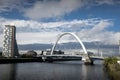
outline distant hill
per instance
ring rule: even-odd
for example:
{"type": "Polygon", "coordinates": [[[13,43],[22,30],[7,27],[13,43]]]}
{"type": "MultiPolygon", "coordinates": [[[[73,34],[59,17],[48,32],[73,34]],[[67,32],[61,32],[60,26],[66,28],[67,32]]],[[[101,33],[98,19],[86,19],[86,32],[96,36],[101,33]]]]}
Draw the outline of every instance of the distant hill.
{"type": "MultiPolygon", "coordinates": [[[[25,51],[23,50],[27,51],[26,50],[28,51],[29,50],[42,50],[51,49],[53,45],[54,44],[39,44],[35,43],[37,44],[32,44],[18,45],[19,52],[21,50],[25,51]]],[[[103,55],[107,54],[111,55],[109,56],[116,55],[118,56],[119,54],[119,46],[117,45],[103,45],[101,42],[99,45],[100,52],[101,51],[105,54],[103,55]]],[[[66,43],[59,44],[55,47],[59,50],[68,49],[82,49],[78,42],[70,42],[66,43]]],[[[97,53],[98,47],[97,43],[95,42],[84,42],[84,44],[87,50],[90,51],[97,53]]],[[[0,51],[2,51],[2,49],[0,46],[0,51]]]]}
{"type": "MultiPolygon", "coordinates": [[[[18,45],[19,50],[40,50],[51,49],[53,45],[54,44],[39,44],[35,43],[37,44],[30,44],[22,45],[18,45]]],[[[81,47],[78,42],[67,42],[69,43],[65,43],[59,44],[55,47],[61,49],[63,48],[68,49],[75,49],[73,48],[77,49],[81,48],[81,47]]],[[[93,42],[84,42],[85,47],[88,49],[94,49],[98,47],[97,43],[93,42]]],[[[108,49],[113,48],[118,48],[118,45],[107,45],[99,44],[99,47],[102,48],[110,48],[108,49]]]]}
{"type": "Polygon", "coordinates": [[[18,45],[19,50],[44,50],[49,49],[53,46],[50,44],[26,44],[24,45],[18,45]]]}
{"type": "MultiPolygon", "coordinates": [[[[54,44],[39,44],[35,43],[37,44],[28,44],[22,45],[18,45],[18,49],[21,50],[42,50],[51,49],[53,45],[54,44]]],[[[81,47],[78,42],[69,42],[67,43],[58,44],[56,47],[56,48],[63,49],[63,48],[68,49],[75,49],[73,48],[77,49],[81,48],[81,47]]],[[[96,42],[84,42],[85,47],[88,49],[96,49],[98,46],[96,42]]],[[[99,47],[102,48],[106,49],[110,49],[115,48],[113,49],[117,48],[116,49],[120,46],[116,45],[107,45],[99,44],[99,47]]],[[[2,49],[0,46],[0,51],[2,51],[2,49]]]]}

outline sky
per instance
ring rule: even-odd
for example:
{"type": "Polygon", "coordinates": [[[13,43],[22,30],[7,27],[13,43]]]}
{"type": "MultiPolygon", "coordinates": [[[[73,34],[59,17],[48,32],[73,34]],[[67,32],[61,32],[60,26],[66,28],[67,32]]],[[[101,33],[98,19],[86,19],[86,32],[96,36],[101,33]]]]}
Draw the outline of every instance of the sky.
{"type": "MultiPolygon", "coordinates": [[[[29,44],[40,43],[44,44],[45,43],[49,44],[54,43],[59,35],[65,32],[70,32],[74,33],[79,36],[80,39],[84,42],[90,42],[99,41],[103,43],[104,44],[113,44],[117,45],[118,44],[118,40],[120,40],[120,0],[0,0],[0,47],[2,46],[3,36],[3,30],[5,25],[9,25],[14,24],[16,27],[16,31],[17,43],[20,44],[29,44]]],[[[66,35],[62,40],[62,42],[72,42],[77,41],[71,37],[66,35]]]]}

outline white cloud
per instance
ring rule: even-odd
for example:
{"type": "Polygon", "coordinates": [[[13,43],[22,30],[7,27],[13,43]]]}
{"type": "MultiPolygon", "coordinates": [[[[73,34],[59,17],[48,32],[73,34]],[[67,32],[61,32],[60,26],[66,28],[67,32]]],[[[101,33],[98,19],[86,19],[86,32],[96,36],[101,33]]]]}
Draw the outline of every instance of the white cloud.
{"type": "MultiPolygon", "coordinates": [[[[64,32],[74,32],[80,37],[82,41],[100,41],[106,44],[118,44],[118,42],[120,34],[119,32],[109,31],[106,29],[112,28],[113,24],[114,25],[112,20],[104,19],[99,19],[95,18],[82,20],[64,21],[58,22],[49,22],[49,23],[33,21],[34,20],[13,20],[2,18],[0,18],[0,31],[1,29],[0,36],[0,40],[1,40],[0,44],[2,44],[2,30],[4,26],[5,25],[7,24],[8,25],[12,23],[14,23],[17,28],[17,40],[18,44],[24,44],[41,43],[51,43],[55,42],[57,35],[64,32]]],[[[70,36],[66,37],[65,35],[65,39],[64,37],[63,42],[75,41],[70,36]]]]}
{"type": "Polygon", "coordinates": [[[14,9],[19,10],[17,11],[22,11],[23,8],[24,10],[24,6],[28,6],[29,5],[30,6],[31,5],[28,0],[0,0],[0,13],[3,12],[8,12],[13,10],[14,9]]]}
{"type": "Polygon", "coordinates": [[[31,19],[35,19],[38,20],[46,18],[48,19],[49,18],[56,18],[56,17],[58,18],[65,15],[70,13],[80,8],[87,7],[92,7],[97,5],[98,6],[102,6],[100,5],[106,4],[111,5],[120,4],[120,1],[118,0],[33,0],[35,1],[27,0],[0,0],[0,13],[4,12],[8,12],[8,13],[4,13],[5,15],[9,14],[9,12],[13,11],[14,10],[15,10],[21,13],[21,15],[27,17],[31,19]]]}
{"type": "Polygon", "coordinates": [[[48,18],[62,16],[66,14],[67,13],[69,13],[83,6],[82,0],[57,0],[59,1],[55,0],[51,0],[53,1],[38,1],[34,4],[35,5],[31,7],[24,10],[25,12],[25,16],[26,16],[32,19],[37,19],[48,18]]]}
{"type": "Polygon", "coordinates": [[[65,15],[69,13],[71,13],[71,12],[84,7],[84,8],[86,7],[90,7],[88,8],[95,6],[100,6],[105,4],[110,5],[112,5],[119,4],[120,2],[119,0],[49,0],[51,1],[47,0],[48,1],[44,0],[42,1],[37,1],[33,4],[34,5],[28,8],[26,8],[22,11],[24,12],[24,16],[29,18],[32,19],[38,20],[48,18],[46,19],[51,18],[58,18],[65,15]]]}
{"type": "Polygon", "coordinates": [[[113,22],[108,20],[101,20],[96,24],[94,24],[92,28],[88,29],[84,29],[81,31],[77,33],[77,34],[81,36],[81,38],[85,41],[90,41],[88,42],[95,41],[100,41],[104,43],[105,44],[117,44],[117,41],[120,39],[116,38],[119,36],[117,32],[116,33],[111,31],[107,31],[107,28],[111,28],[112,25],[113,27],[113,22]]]}
{"type": "Polygon", "coordinates": [[[49,32],[39,32],[33,33],[29,32],[27,33],[17,33],[17,38],[18,44],[27,44],[38,43],[42,43],[49,44],[55,42],[55,39],[59,33],[57,32],[51,32],[53,33],[49,32]]]}
{"type": "Polygon", "coordinates": [[[96,2],[100,5],[104,4],[113,5],[119,2],[119,0],[96,0],[96,2]]]}
{"type": "Polygon", "coordinates": [[[112,26],[113,24],[113,23],[107,20],[102,20],[100,21],[99,22],[99,23],[95,25],[94,26],[91,30],[91,32],[92,32],[96,33],[97,31],[97,33],[107,28],[108,27],[112,26]]]}

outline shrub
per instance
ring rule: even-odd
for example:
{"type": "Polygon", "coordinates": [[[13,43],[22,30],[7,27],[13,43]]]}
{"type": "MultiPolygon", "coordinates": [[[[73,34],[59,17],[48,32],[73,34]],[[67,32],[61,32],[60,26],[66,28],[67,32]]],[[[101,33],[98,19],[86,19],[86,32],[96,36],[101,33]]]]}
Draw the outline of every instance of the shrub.
{"type": "Polygon", "coordinates": [[[110,64],[116,64],[118,59],[115,57],[108,57],[110,58],[106,58],[104,61],[104,65],[107,66],[110,64]]]}

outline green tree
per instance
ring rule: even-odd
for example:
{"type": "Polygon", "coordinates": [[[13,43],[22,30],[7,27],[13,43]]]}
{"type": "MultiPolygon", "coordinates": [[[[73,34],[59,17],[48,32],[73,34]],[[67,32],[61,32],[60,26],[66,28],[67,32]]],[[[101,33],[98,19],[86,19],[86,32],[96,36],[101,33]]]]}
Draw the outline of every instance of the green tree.
{"type": "Polygon", "coordinates": [[[116,64],[118,59],[115,57],[108,57],[110,58],[106,58],[104,61],[104,65],[107,66],[110,64],[116,64]]]}

